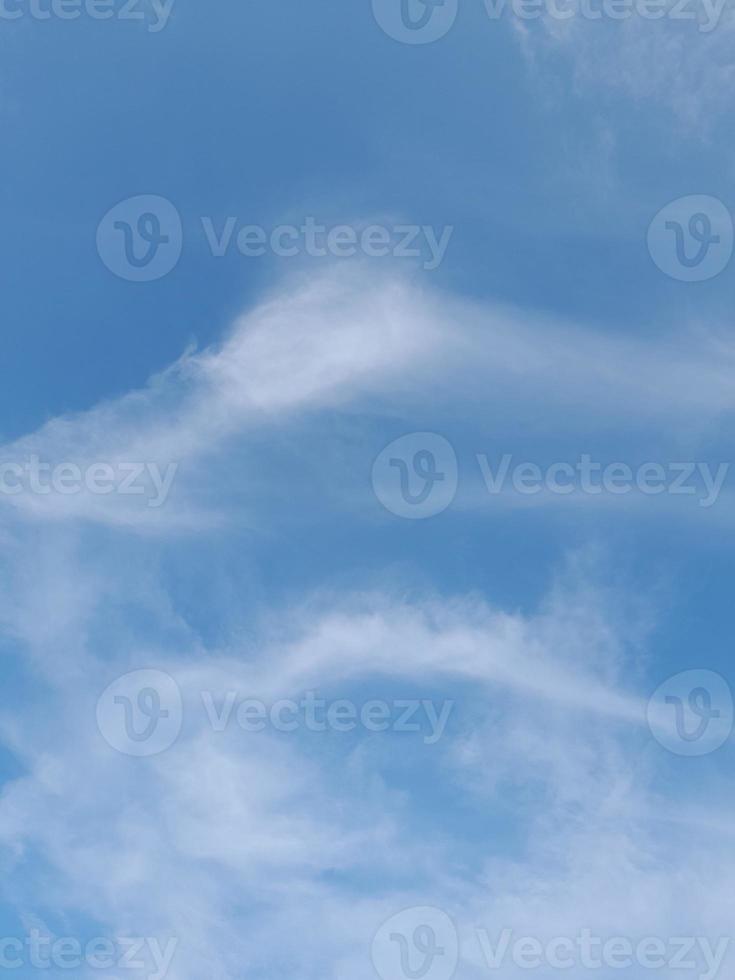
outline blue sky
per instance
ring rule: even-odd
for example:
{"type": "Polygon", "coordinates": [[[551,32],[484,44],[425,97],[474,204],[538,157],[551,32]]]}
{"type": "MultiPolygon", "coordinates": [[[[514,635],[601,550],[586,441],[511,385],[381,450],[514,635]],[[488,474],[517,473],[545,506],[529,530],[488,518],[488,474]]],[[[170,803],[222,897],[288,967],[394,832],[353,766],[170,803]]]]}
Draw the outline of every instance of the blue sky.
{"type": "MultiPolygon", "coordinates": [[[[333,978],[404,980],[558,975],[546,944],[589,930],[603,941],[700,937],[687,975],[714,980],[733,966],[729,941],[709,966],[705,950],[731,935],[732,532],[734,528],[732,304],[732,9],[726,3],[712,31],[672,15],[588,18],[492,16],[492,3],[459,0],[452,28],[432,43],[402,43],[380,25],[398,22],[401,0],[191,4],[112,4],[106,21],[79,3],[71,20],[43,0],[6,0],[0,7],[2,154],[3,383],[0,389],[0,648],[4,681],[0,723],[0,973],[70,975],[58,959],[44,969],[29,962],[29,936],[114,943],[111,962],[82,961],[72,975],[106,978],[333,978]],[[481,937],[496,948],[505,929],[542,945],[540,964],[524,970],[510,953],[493,967],[481,937]],[[356,243],[351,256],[309,254],[302,228],[311,221],[356,243]],[[314,728],[300,702],[309,693],[355,718],[314,728]],[[265,255],[244,255],[236,244],[242,228],[257,229],[265,255]],[[122,963],[121,937],[145,939],[142,964],[122,963]],[[262,731],[242,723],[248,699],[266,713],[262,731]],[[378,730],[362,711],[370,701],[385,706],[387,723],[378,730]],[[363,246],[367,228],[389,244],[383,257],[363,246]],[[289,257],[271,244],[277,228],[295,245],[289,257]],[[273,705],[283,702],[296,727],[273,722],[273,705]],[[402,256],[396,242],[410,234],[421,254],[402,256]],[[19,941],[23,968],[7,964],[19,941]]],[[[674,964],[589,967],[575,958],[566,975],[646,977],[674,964]]]]}

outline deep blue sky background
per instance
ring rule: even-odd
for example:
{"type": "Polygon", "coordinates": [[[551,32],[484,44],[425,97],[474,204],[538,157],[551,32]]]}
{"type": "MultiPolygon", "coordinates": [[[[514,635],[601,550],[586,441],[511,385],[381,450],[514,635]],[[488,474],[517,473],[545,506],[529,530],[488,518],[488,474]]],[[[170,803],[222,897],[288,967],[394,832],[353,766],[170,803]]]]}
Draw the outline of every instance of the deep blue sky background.
{"type": "MultiPolygon", "coordinates": [[[[233,319],[292,266],[291,259],[210,256],[199,219],[208,215],[219,229],[227,217],[268,227],[309,215],[330,224],[389,214],[409,222],[455,226],[443,266],[415,278],[466,296],[500,301],[622,335],[668,337],[690,322],[728,323],[733,285],[732,269],[711,281],[688,286],[657,271],[644,248],[647,222],[668,199],[687,193],[709,193],[735,204],[728,114],[710,116],[706,136],[681,124],[675,107],[645,96],[632,98],[603,83],[580,82],[568,52],[556,51],[540,70],[526,62],[510,21],[490,22],[480,2],[464,2],[453,30],[436,44],[412,47],[399,44],[378,29],[368,3],[223,0],[214,9],[178,0],[165,30],[150,34],[143,23],[20,20],[1,24],[3,153],[1,158],[4,380],[0,390],[0,432],[8,441],[65,412],[80,411],[139,386],[178,357],[192,341],[202,348],[223,338],[233,319]],[[141,285],[117,279],[101,262],[94,247],[97,222],[120,199],[143,193],[161,194],[176,203],[184,222],[184,253],[175,271],[161,281],[141,285]]],[[[712,615],[728,592],[729,544],[686,525],[673,534],[665,523],[631,524],[596,514],[494,516],[488,511],[420,526],[349,527],[354,547],[347,556],[338,545],[346,529],[328,522],[311,536],[303,526],[276,551],[264,546],[258,590],[277,595],[297,586],[306,570],[336,581],[350,562],[370,575],[410,553],[451,592],[484,587],[501,601],[528,608],[542,595],[560,551],[601,535],[622,560],[652,576],[672,573],[687,596],[668,647],[691,651],[688,629],[710,636],[720,651],[733,639],[730,622],[712,615]],[[636,544],[642,532],[649,544],[639,555],[636,544]]],[[[493,421],[479,418],[476,433],[448,432],[471,462],[474,451],[493,451],[493,421]]],[[[610,445],[599,431],[567,446],[567,455],[610,445]]],[[[621,32],[620,24],[587,23],[587,32],[621,32]]],[[[447,432],[442,418],[426,414],[422,427],[447,432]]]]}
{"type": "MultiPolygon", "coordinates": [[[[158,526],[90,508],[90,515],[3,508],[0,529],[0,648],[7,694],[0,716],[0,871],[7,872],[0,935],[18,935],[38,913],[60,933],[118,928],[181,933],[185,950],[177,980],[201,975],[199,923],[208,922],[215,951],[248,948],[223,977],[301,975],[364,978],[375,903],[409,904],[406,881],[442,880],[412,901],[454,901],[466,910],[542,881],[547,916],[559,905],[587,912],[603,882],[612,896],[599,915],[635,916],[628,887],[657,912],[676,888],[686,895],[646,928],[716,930],[729,912],[729,746],[705,761],[668,756],[643,727],[620,730],[604,711],[580,722],[566,701],[524,702],[523,688],[487,694],[475,659],[459,679],[433,675],[407,639],[363,652],[366,673],[340,677],[341,659],[327,652],[318,682],[355,696],[452,696],[460,707],[443,755],[374,740],[293,741],[226,752],[194,731],[157,768],[117,757],[93,726],[95,699],[117,672],[161,665],[194,687],[196,670],[266,651],[275,666],[284,654],[262,622],[322,638],[320,615],[330,602],[350,619],[366,593],[380,594],[389,637],[406,608],[428,609],[431,642],[465,601],[499,611],[524,638],[514,647],[494,621],[477,632],[512,674],[539,649],[565,678],[594,677],[598,696],[619,690],[643,702],[664,677],[697,666],[733,674],[731,497],[704,511],[692,500],[510,506],[483,493],[476,453],[548,463],[590,453],[602,461],[730,460],[733,409],[728,390],[735,266],[707,282],[687,284],[663,275],[646,252],[647,225],[668,201],[687,194],[711,194],[735,209],[730,39],[725,25],[705,38],[689,24],[582,23],[557,43],[542,25],[490,21],[480,0],[461,0],[458,21],[446,37],[428,46],[402,46],[379,29],[367,0],[176,0],[170,23],[159,34],[132,22],[0,20],[0,264],[2,323],[0,434],[5,453],[78,449],[79,458],[159,447],[182,455],[181,477],[158,526]],[[449,343],[421,375],[421,316],[405,330],[420,337],[396,376],[347,379],[343,401],[318,394],[292,406],[237,404],[224,383],[203,386],[199,416],[187,415],[189,391],[175,374],[164,392],[141,395],[139,416],[118,401],[190,349],[218,349],[246,391],[252,376],[236,321],[299,267],[317,282],[328,262],[209,254],[200,218],[221,227],[230,215],[241,224],[406,222],[455,228],[446,258],[434,273],[409,264],[401,272],[417,292],[476,302],[477,320],[443,322],[449,343]],[[390,441],[410,431],[443,433],[461,460],[457,504],[429,521],[403,521],[381,509],[370,482],[372,461],[390,441]],[[97,223],[121,199],[157,194],[175,203],[185,225],[182,260],[166,278],[142,285],[115,277],[96,254],[97,223]],[[495,327],[507,314],[537,344],[510,370],[495,327]],[[415,656],[415,676],[368,675],[387,645],[397,665],[415,656]],[[670,394],[665,364],[682,350],[681,404],[670,394]],[[703,851],[681,857],[677,835],[690,818],[703,851]],[[723,365],[722,402],[707,403],[712,364],[723,365]],[[599,394],[583,385],[600,365],[611,372],[599,394]],[[687,808],[691,803],[717,824],[711,839],[687,808]],[[52,419],[84,413],[12,447],[52,419]],[[187,454],[187,437],[200,421],[206,438],[187,454]],[[342,929],[353,899],[366,920],[342,929]],[[206,430],[219,411],[238,425],[206,430]],[[387,867],[363,863],[385,845],[387,867]],[[282,779],[282,747],[298,764],[282,779]],[[362,841],[362,819],[385,836],[362,841]],[[205,507],[222,512],[222,524],[207,525],[205,507]],[[427,850],[415,867],[408,860],[417,841],[427,850]],[[663,371],[637,374],[646,356],[663,371]],[[113,852],[121,864],[98,870],[113,852]]],[[[373,259],[365,274],[377,294],[387,264],[373,259]]],[[[292,325],[278,322],[275,346],[292,325]]]]}
{"type": "MultiPolygon", "coordinates": [[[[728,200],[731,153],[718,141],[682,131],[671,108],[644,97],[634,101],[602,86],[574,83],[574,62],[557,55],[541,78],[528,71],[509,20],[491,23],[480,2],[464,3],[452,32],[436,44],[413,47],[397,44],[376,26],[368,3],[224,0],[214,10],[178,0],[167,28],[154,35],[138,22],[34,21],[29,18],[2,24],[3,217],[4,381],[0,395],[1,430],[8,439],[63,411],[80,409],[144,383],[149,374],[171,362],[192,339],[207,345],[280,269],[272,259],[212,258],[203,246],[200,216],[274,225],[284,213],[338,220],[392,211],[410,221],[456,226],[447,260],[431,279],[468,295],[489,296],[635,333],[670,329],[673,312],[721,314],[729,300],[730,274],[691,290],[658,274],[644,251],[647,221],[667,200],[685,193],[710,193],[728,200]],[[94,244],[95,224],[116,201],[140,193],[158,193],[173,200],[184,215],[184,256],[173,276],[142,288],[114,279],[99,261],[94,244]],[[595,148],[607,130],[613,133],[612,181],[595,148]]],[[[617,31],[620,25],[592,23],[589,31],[617,31]]],[[[718,117],[713,126],[722,138],[730,123],[718,117]]]]}

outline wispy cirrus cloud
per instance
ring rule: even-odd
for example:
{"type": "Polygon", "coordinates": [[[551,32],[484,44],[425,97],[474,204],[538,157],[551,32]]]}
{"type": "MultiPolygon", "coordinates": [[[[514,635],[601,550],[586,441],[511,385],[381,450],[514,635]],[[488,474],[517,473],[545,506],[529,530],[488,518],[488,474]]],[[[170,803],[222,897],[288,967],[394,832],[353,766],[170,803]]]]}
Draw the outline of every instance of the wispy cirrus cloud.
{"type": "MultiPolygon", "coordinates": [[[[533,609],[504,608],[491,597],[419,592],[396,572],[379,587],[322,589],[304,572],[286,602],[256,598],[242,623],[242,565],[232,570],[227,534],[212,534],[193,506],[191,525],[183,521],[174,496],[159,519],[166,534],[141,537],[137,518],[113,519],[94,500],[37,525],[34,510],[4,512],[9,544],[3,566],[2,642],[19,666],[14,684],[34,696],[4,707],[0,732],[23,774],[6,782],[0,801],[0,851],[8,900],[59,930],[58,918],[108,932],[179,939],[171,978],[269,976],[286,969],[304,976],[371,976],[370,941],[383,919],[409,905],[439,904],[454,916],[461,935],[463,976],[486,975],[475,927],[573,935],[581,926],[617,934],[668,936],[698,928],[711,937],[726,929],[730,835],[720,832],[731,794],[719,762],[708,769],[711,830],[682,858],[682,837],[702,816],[686,811],[677,825],[667,817],[678,800],[680,771],[647,732],[648,646],[655,609],[630,615],[635,597],[596,587],[596,562],[577,562],[533,609]],[[202,691],[273,699],[299,697],[306,689],[363,702],[385,688],[403,697],[440,695],[456,702],[450,722],[433,745],[396,733],[338,738],[333,733],[213,730],[201,698],[202,691]],[[185,708],[181,735],[166,752],[146,760],[123,756],[103,738],[96,724],[96,700],[115,676],[142,668],[162,669],[178,682],[185,708]],[[185,590],[178,579],[184,554],[193,577],[185,590]]],[[[730,408],[726,349],[683,338],[673,345],[588,335],[576,327],[416,292],[407,284],[331,279],[271,301],[243,321],[219,350],[189,355],[140,393],[50,426],[11,450],[44,452],[54,459],[136,454],[187,457],[215,512],[225,472],[232,478],[232,446],[293,429],[314,438],[337,417],[360,437],[377,418],[419,418],[428,398],[451,415],[525,403],[531,396],[550,407],[542,426],[580,430],[579,409],[594,388],[599,395],[584,424],[618,421],[636,407],[631,427],[643,432],[693,416],[705,428],[730,408]]],[[[308,515],[311,522],[334,520],[329,510],[308,515]]]]}
{"type": "MultiPolygon", "coordinates": [[[[504,447],[517,437],[517,429],[552,441],[577,436],[592,422],[603,437],[613,427],[656,447],[711,445],[735,407],[730,380],[735,351],[723,332],[684,327],[667,339],[623,337],[513,308],[466,302],[448,294],[420,289],[409,279],[390,274],[376,280],[359,267],[344,267],[316,280],[291,283],[240,319],[218,348],[189,352],[141,390],[78,415],[53,420],[37,432],[0,449],[0,459],[7,468],[35,460],[56,469],[68,463],[77,469],[78,492],[33,491],[28,474],[4,473],[5,484],[18,492],[0,494],[0,504],[33,521],[81,519],[153,533],[217,526],[229,509],[217,493],[233,480],[217,480],[216,473],[244,458],[251,467],[237,478],[256,495],[271,492],[259,485],[264,442],[277,450],[287,435],[310,430],[318,439],[320,419],[330,412],[346,438],[345,463],[357,447],[358,433],[382,419],[402,419],[404,426],[433,414],[466,427],[478,439],[488,431],[504,447]],[[99,465],[109,469],[105,493],[89,490],[100,478],[99,465]],[[539,416],[534,407],[541,401],[547,410],[539,416]]],[[[330,481],[337,487],[349,475],[344,470],[330,481]]]]}

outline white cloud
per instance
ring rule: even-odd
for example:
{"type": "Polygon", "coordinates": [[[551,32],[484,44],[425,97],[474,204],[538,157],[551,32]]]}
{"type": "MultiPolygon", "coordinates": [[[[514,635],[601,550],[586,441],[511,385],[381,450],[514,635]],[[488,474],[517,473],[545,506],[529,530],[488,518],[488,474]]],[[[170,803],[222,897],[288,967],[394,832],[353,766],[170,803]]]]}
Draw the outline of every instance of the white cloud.
{"type": "MultiPolygon", "coordinates": [[[[571,67],[577,94],[586,98],[596,98],[605,90],[624,96],[635,106],[665,109],[685,135],[694,135],[708,140],[728,106],[727,92],[735,75],[735,61],[732,54],[732,39],[735,26],[735,9],[725,0],[723,4],[702,2],[679,4],[668,2],[661,9],[668,11],[665,19],[649,19],[634,11],[625,19],[616,21],[610,18],[592,20],[578,14],[568,19],[557,19],[547,16],[536,22],[513,21],[513,28],[534,73],[541,82],[554,68],[554,59],[565,58],[571,67]]],[[[590,8],[600,12],[601,4],[592,3],[590,8]]]]}
{"type": "MultiPolygon", "coordinates": [[[[29,492],[0,496],[0,503],[32,521],[78,518],[155,534],[209,528],[226,519],[228,487],[243,486],[245,507],[274,488],[259,485],[263,446],[276,449],[290,433],[309,424],[315,432],[324,413],[331,412],[353,441],[368,419],[401,418],[406,426],[430,413],[473,432],[491,431],[496,443],[516,438],[519,431],[556,438],[583,433],[592,424],[667,443],[677,450],[686,442],[689,453],[714,434],[735,408],[731,382],[735,351],[724,333],[684,328],[664,339],[613,336],[517,309],[465,302],[443,294],[426,292],[391,274],[377,281],[360,268],[343,267],[316,281],[296,284],[241,318],[221,347],[187,355],[142,390],[76,416],[53,420],[38,432],[1,449],[0,461],[24,464],[34,456],[48,464],[72,463],[87,475],[95,464],[147,466],[157,471],[158,491],[146,471],[136,478],[141,495],[29,492]],[[250,469],[234,472],[240,452],[250,469]]],[[[334,486],[345,482],[345,474],[331,474],[334,486]]]]}
{"type": "MultiPolygon", "coordinates": [[[[678,824],[668,818],[679,793],[673,764],[644,728],[648,615],[626,596],[595,587],[595,564],[578,563],[535,611],[501,610],[488,597],[403,596],[397,587],[314,595],[314,582],[275,610],[261,603],[243,628],[231,630],[245,585],[221,572],[228,559],[226,535],[182,543],[181,527],[202,528],[199,511],[186,496],[167,505],[160,539],[123,533],[140,527],[138,514],[114,517],[110,503],[86,500],[78,510],[51,503],[54,518],[83,515],[118,527],[37,524],[8,510],[0,619],[3,641],[33,698],[5,704],[0,732],[26,774],[6,784],[0,803],[0,849],[6,889],[27,914],[83,917],[110,931],[181,939],[171,980],[239,976],[370,977],[369,942],[382,919],[408,905],[445,906],[459,923],[463,939],[462,976],[480,972],[473,927],[567,934],[586,926],[604,934],[716,934],[726,929],[731,870],[725,818],[730,788],[712,776],[708,831],[682,850],[687,829],[702,828],[702,814],[686,812],[678,824]],[[404,698],[430,690],[458,700],[451,728],[435,747],[395,740],[212,733],[197,702],[199,691],[237,689],[268,701],[316,688],[335,696],[368,697],[379,683],[404,698]],[[95,726],[95,700],[113,677],[127,670],[155,665],[174,675],[184,691],[187,714],[182,737],[167,753],[149,760],[122,757],[103,741],[95,726]],[[209,620],[224,619],[217,643],[208,639],[193,597],[215,578],[218,603],[209,607],[209,620]],[[171,586],[184,556],[193,570],[191,595],[171,586]]],[[[288,430],[305,412],[352,413],[358,433],[364,416],[437,410],[465,419],[502,406],[508,432],[531,397],[549,408],[541,425],[573,434],[592,422],[617,423],[634,410],[633,428],[645,432],[688,420],[704,431],[733,404],[729,351],[684,335],[663,349],[652,341],[591,335],[577,327],[417,293],[403,283],[372,284],[348,277],[276,299],[245,319],[219,351],[187,356],[146,390],[73,419],[58,420],[4,453],[39,452],[51,460],[186,456],[215,504],[231,472],[233,445],[288,430]],[[595,410],[578,419],[593,392],[595,410]]]]}
{"type": "MultiPolygon", "coordinates": [[[[151,761],[122,758],[93,729],[94,697],[111,671],[135,665],[136,657],[103,666],[101,655],[70,701],[67,682],[54,678],[44,721],[16,735],[16,749],[30,773],[6,787],[0,807],[0,834],[9,885],[46,883],[43,902],[71,914],[86,914],[117,934],[178,936],[181,944],[171,977],[189,980],[206,968],[224,978],[288,968],[310,976],[370,976],[369,943],[382,918],[409,904],[441,904],[460,924],[465,973],[480,966],[474,928],[513,929],[537,936],[576,935],[583,926],[607,935],[678,935],[696,928],[711,936],[726,927],[726,912],[712,896],[725,896],[730,874],[723,837],[717,831],[698,839],[689,855],[678,852],[680,836],[661,821],[654,777],[661,760],[641,754],[650,742],[637,717],[642,702],[619,685],[641,669],[630,656],[644,637],[589,580],[593,568],[580,565],[535,615],[500,614],[481,602],[413,601],[341,597],[338,612],[317,608],[296,614],[282,636],[250,637],[242,655],[209,656],[195,664],[162,650],[156,662],[178,677],[191,717],[177,746],[151,761]],[[328,736],[306,738],[210,731],[195,703],[201,688],[288,697],[311,685],[338,695],[379,676],[390,676],[403,695],[426,684],[443,688],[454,675],[458,725],[431,755],[422,755],[423,777],[457,798],[471,817],[471,867],[464,868],[465,830],[449,831],[406,792],[391,788],[366,745],[338,746],[328,736]],[[517,840],[509,850],[483,831],[488,820],[502,824],[517,840]],[[417,818],[425,830],[415,837],[417,818]]],[[[412,749],[406,743],[407,765],[398,769],[408,779],[412,749]]]]}

